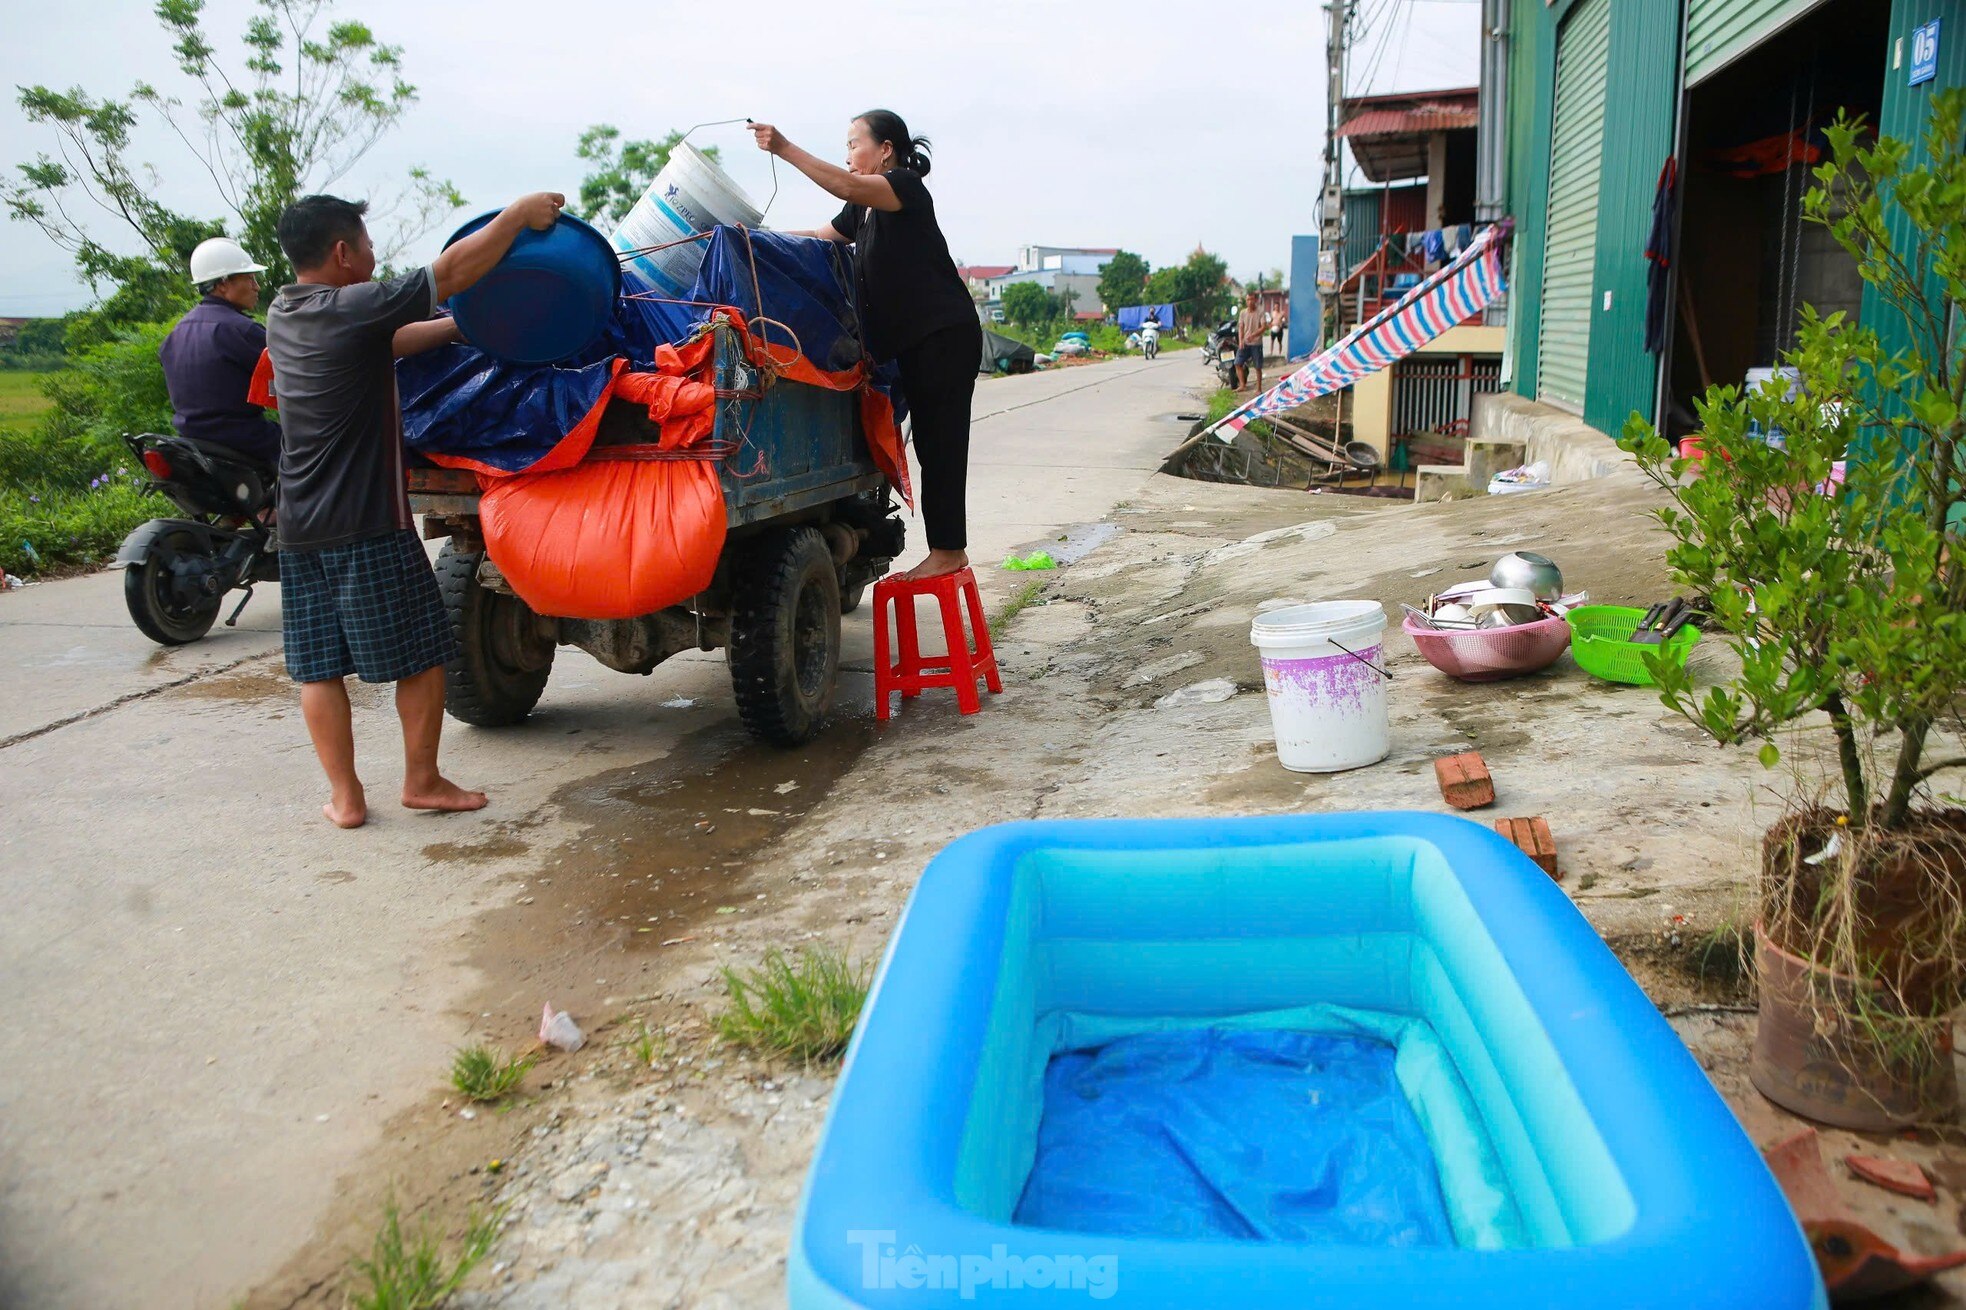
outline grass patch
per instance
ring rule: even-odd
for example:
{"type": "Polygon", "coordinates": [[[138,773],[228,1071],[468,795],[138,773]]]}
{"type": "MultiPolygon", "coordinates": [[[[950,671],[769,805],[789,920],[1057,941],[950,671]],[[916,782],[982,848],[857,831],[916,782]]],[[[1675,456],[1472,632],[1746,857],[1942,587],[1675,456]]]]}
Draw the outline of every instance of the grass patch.
{"type": "Polygon", "coordinates": [[[1010,621],[1025,609],[1036,603],[1043,591],[1045,583],[1040,580],[1027,583],[989,619],[988,630],[993,641],[997,638],[1010,621]]]}
{"type": "Polygon", "coordinates": [[[663,1033],[649,1029],[646,1020],[637,1019],[635,1029],[622,1044],[634,1058],[639,1066],[647,1069],[668,1055],[669,1045],[667,1036],[663,1033]]]}
{"type": "Polygon", "coordinates": [[[0,371],[0,425],[17,426],[37,420],[53,407],[53,402],[43,393],[42,382],[49,375],[45,372],[29,371],[0,371]]]}
{"type": "Polygon", "coordinates": [[[503,1097],[516,1087],[535,1062],[534,1056],[508,1057],[501,1051],[481,1043],[460,1049],[455,1055],[451,1072],[451,1084],[468,1099],[478,1102],[493,1102],[503,1097]]]}
{"type": "MultiPolygon", "coordinates": [[[[1250,395],[1246,395],[1232,388],[1222,387],[1214,390],[1208,397],[1205,423],[1214,424],[1242,405],[1254,398],[1250,395]]],[[[1265,439],[1272,435],[1272,426],[1261,419],[1250,421],[1245,430],[1256,438],[1265,439]]]]}
{"type": "Polygon", "coordinates": [[[398,1207],[392,1200],[385,1207],[383,1223],[375,1238],[369,1258],[353,1262],[349,1304],[359,1310],[433,1310],[445,1303],[492,1248],[504,1212],[500,1210],[485,1214],[474,1212],[468,1221],[462,1244],[455,1254],[447,1257],[436,1236],[420,1225],[414,1234],[405,1233],[398,1207]]]}
{"type": "Polygon", "coordinates": [[[809,1063],[834,1059],[843,1054],[866,997],[871,971],[866,962],[855,966],[844,952],[828,947],[801,947],[795,959],[775,949],[767,952],[760,967],[741,974],[727,967],[723,971],[730,1005],[715,1021],[721,1037],[756,1051],[793,1058],[809,1063]]]}

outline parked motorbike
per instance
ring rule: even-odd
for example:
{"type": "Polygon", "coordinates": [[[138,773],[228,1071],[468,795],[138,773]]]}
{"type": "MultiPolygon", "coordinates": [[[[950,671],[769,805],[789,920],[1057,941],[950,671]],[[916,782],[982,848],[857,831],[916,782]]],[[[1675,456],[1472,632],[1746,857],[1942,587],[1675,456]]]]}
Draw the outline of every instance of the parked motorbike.
{"type": "Polygon", "coordinates": [[[125,602],[134,623],[146,636],[163,645],[181,645],[203,638],[215,621],[226,594],[239,587],[246,592],[225,622],[234,626],[258,582],[279,580],[278,554],[269,520],[276,492],[276,471],[237,449],[180,436],[145,433],[123,437],[133,454],[149,474],[152,487],[175,503],[189,517],[153,519],[137,527],[124,541],[112,566],[125,570],[125,602]]]}
{"type": "Polygon", "coordinates": [[[1237,330],[1235,321],[1230,319],[1209,332],[1204,345],[1202,355],[1204,364],[1212,367],[1217,366],[1225,359],[1233,365],[1237,343],[1237,330]]]}
{"type": "Polygon", "coordinates": [[[1157,357],[1160,326],[1156,320],[1151,319],[1142,323],[1139,330],[1140,348],[1145,359],[1151,361],[1157,357]]]}
{"type": "Polygon", "coordinates": [[[1234,320],[1229,320],[1210,332],[1203,350],[1204,361],[1213,368],[1222,387],[1231,388],[1236,387],[1237,328],[1234,320]]]}

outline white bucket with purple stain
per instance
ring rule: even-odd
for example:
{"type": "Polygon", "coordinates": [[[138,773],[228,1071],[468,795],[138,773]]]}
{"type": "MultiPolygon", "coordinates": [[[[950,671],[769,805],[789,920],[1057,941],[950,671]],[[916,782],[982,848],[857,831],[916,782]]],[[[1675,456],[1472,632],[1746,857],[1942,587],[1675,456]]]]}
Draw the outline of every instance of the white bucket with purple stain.
{"type": "Polygon", "coordinates": [[[1377,601],[1332,601],[1287,607],[1260,614],[1252,623],[1251,638],[1261,657],[1278,755],[1285,769],[1301,772],[1334,772],[1369,765],[1387,756],[1390,746],[1381,635],[1388,624],[1385,612],[1377,601]]]}

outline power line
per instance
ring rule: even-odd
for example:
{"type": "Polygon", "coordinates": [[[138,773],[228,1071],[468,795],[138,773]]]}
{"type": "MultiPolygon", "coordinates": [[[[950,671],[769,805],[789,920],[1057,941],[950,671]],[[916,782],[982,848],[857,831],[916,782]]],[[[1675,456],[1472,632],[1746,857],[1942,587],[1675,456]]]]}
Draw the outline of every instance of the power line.
{"type": "Polygon", "coordinates": [[[1397,0],[1388,0],[1388,4],[1383,8],[1391,10],[1386,30],[1378,45],[1373,58],[1359,87],[1359,94],[1370,94],[1373,83],[1384,60],[1385,55],[1392,42],[1392,27],[1397,24],[1399,13],[1393,6],[1397,0]]]}

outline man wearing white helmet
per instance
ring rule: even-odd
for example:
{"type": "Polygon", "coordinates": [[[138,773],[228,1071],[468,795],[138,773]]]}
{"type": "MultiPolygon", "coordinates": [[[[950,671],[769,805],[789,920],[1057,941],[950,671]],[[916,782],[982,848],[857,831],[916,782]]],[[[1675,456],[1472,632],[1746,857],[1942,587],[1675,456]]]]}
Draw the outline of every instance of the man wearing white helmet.
{"type": "Polygon", "coordinates": [[[173,425],[183,437],[232,447],[275,467],[280,455],[281,428],[247,398],[250,382],[265,345],[266,330],[249,315],[259,301],[258,273],[265,271],[235,240],[217,236],[201,243],[190,256],[190,276],[203,297],[169,334],[158,349],[173,409],[173,425]]]}

